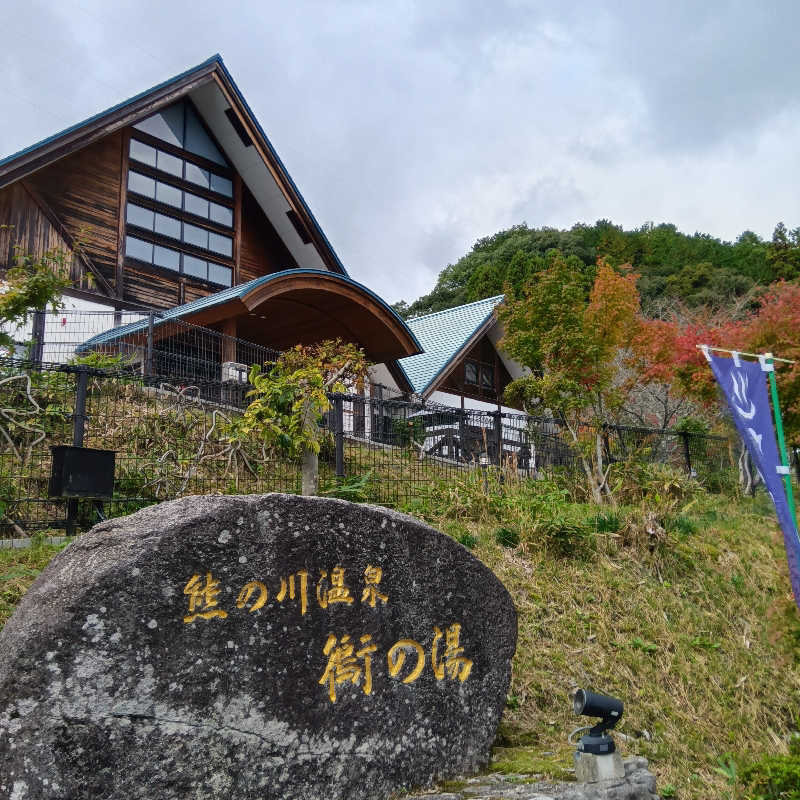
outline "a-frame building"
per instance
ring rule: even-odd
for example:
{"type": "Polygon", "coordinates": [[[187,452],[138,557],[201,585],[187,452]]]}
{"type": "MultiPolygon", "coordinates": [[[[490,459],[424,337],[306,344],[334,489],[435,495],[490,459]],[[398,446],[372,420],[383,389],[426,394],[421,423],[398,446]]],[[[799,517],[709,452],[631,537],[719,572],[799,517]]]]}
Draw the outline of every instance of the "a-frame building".
{"type": "Polygon", "coordinates": [[[56,135],[0,161],[0,271],[14,263],[16,247],[32,254],[59,247],[73,252],[71,295],[95,308],[168,311],[170,315],[278,349],[336,335],[362,345],[371,359],[382,364],[403,392],[413,388],[396,360],[422,350],[413,333],[385,302],[350,277],[218,55],[196,67],[56,135]]]}

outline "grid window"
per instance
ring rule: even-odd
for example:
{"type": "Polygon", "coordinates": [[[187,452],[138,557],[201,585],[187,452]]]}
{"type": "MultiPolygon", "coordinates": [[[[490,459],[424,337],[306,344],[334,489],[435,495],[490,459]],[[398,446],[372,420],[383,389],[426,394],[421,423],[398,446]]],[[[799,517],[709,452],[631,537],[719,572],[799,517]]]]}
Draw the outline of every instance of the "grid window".
{"type": "Polygon", "coordinates": [[[129,199],[124,216],[129,227],[125,240],[125,255],[137,261],[227,287],[232,286],[233,270],[229,260],[233,258],[233,237],[205,228],[209,222],[232,230],[234,226],[233,209],[225,203],[234,196],[233,180],[217,173],[214,163],[229,169],[229,164],[211,138],[189,103],[179,102],[136,124],[135,128],[180,150],[149,144],[131,136],[129,154],[131,165],[128,176],[129,199]],[[174,210],[162,213],[136,201],[137,196],[168,206],[174,210]],[[201,250],[214,255],[226,264],[204,259],[201,250]],[[214,202],[199,192],[216,194],[220,202],[214,202]],[[205,166],[194,162],[200,160],[205,158],[205,166]],[[174,241],[174,246],[166,246],[167,240],[174,241]]]}
{"type": "Polygon", "coordinates": [[[153,244],[132,236],[126,236],[125,245],[125,251],[126,255],[136,259],[150,263],[152,262],[153,244]]]}
{"type": "Polygon", "coordinates": [[[211,232],[209,232],[209,236],[208,249],[212,251],[228,258],[232,257],[232,238],[211,232]]]}
{"type": "Polygon", "coordinates": [[[128,178],[128,190],[150,198],[155,198],[156,186],[156,181],[152,178],[130,170],[128,178]]]}
{"type": "Polygon", "coordinates": [[[149,230],[153,230],[154,224],[154,219],[155,215],[153,211],[133,204],[128,204],[126,214],[126,219],[127,223],[149,230]]]}
{"type": "Polygon", "coordinates": [[[181,230],[182,226],[181,221],[163,214],[157,213],[155,216],[155,232],[168,237],[181,240],[181,230]]]}
{"type": "Polygon", "coordinates": [[[478,385],[478,368],[476,364],[468,361],[469,362],[465,362],[465,383],[469,384],[478,385]]]}
{"type": "Polygon", "coordinates": [[[213,202],[210,202],[210,210],[209,217],[212,222],[229,227],[233,227],[233,211],[228,207],[217,204],[213,202]]]}

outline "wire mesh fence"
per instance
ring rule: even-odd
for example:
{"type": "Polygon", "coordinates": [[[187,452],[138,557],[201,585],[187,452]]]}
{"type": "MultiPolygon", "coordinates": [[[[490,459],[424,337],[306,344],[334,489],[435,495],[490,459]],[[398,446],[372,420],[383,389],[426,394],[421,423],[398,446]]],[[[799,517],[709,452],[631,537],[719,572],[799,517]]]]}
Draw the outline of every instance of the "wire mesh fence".
{"type": "Polygon", "coordinates": [[[34,311],[27,323],[8,332],[17,343],[3,354],[4,360],[13,363],[25,363],[37,369],[53,369],[65,365],[81,363],[112,373],[122,373],[150,378],[168,378],[174,381],[191,381],[214,394],[213,384],[245,384],[249,365],[273,363],[279,355],[279,351],[187,322],[163,312],[145,312],[84,310],[34,311]]]}
{"type": "MultiPolygon", "coordinates": [[[[37,528],[83,528],[97,521],[99,511],[107,515],[125,514],[149,504],[190,494],[300,492],[300,463],[257,441],[240,441],[231,427],[246,405],[246,383],[165,378],[133,371],[73,363],[43,365],[8,361],[0,370],[0,522],[4,535],[25,536],[37,528]],[[55,497],[50,484],[53,447],[67,445],[116,452],[113,496],[99,509],[94,499],[55,497]]],[[[733,474],[729,440],[722,437],[616,426],[572,432],[555,419],[448,407],[396,397],[379,387],[369,387],[364,394],[331,395],[331,409],[324,415],[320,467],[321,492],[341,493],[342,487],[357,485],[359,499],[395,506],[425,494],[433,484],[454,481],[470,470],[497,470],[525,480],[557,475],[576,482],[582,480],[581,439],[600,436],[605,463],[636,461],[672,465],[712,485],[716,475],[733,474]]]]}

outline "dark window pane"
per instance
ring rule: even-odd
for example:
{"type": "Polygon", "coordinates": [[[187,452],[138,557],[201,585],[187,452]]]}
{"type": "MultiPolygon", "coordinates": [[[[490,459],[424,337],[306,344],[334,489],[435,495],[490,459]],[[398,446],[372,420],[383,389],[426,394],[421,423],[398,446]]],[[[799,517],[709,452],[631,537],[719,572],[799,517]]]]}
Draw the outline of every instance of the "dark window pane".
{"type": "Polygon", "coordinates": [[[186,129],[186,141],[184,146],[186,150],[222,165],[226,165],[226,161],[216,146],[206,132],[203,126],[192,109],[187,106],[186,129]]]}
{"type": "Polygon", "coordinates": [[[131,236],[126,236],[125,245],[125,252],[126,256],[144,261],[148,263],[152,263],[153,244],[131,236]]]}
{"type": "Polygon", "coordinates": [[[211,202],[210,205],[210,219],[218,224],[224,225],[228,227],[232,227],[233,221],[233,213],[230,208],[211,202]]]}
{"type": "Polygon", "coordinates": [[[153,167],[156,167],[156,149],[150,146],[132,139],[130,143],[130,158],[153,167]]]}
{"type": "Polygon", "coordinates": [[[465,362],[465,382],[471,384],[478,384],[478,370],[476,364],[469,362],[465,362]]]}
{"type": "Polygon", "coordinates": [[[182,198],[182,194],[181,190],[168,184],[163,183],[159,181],[157,185],[156,198],[160,202],[173,206],[177,208],[181,208],[182,198]]]}
{"type": "Polygon", "coordinates": [[[158,151],[157,158],[157,169],[177,177],[181,178],[183,170],[183,163],[182,159],[162,151],[158,151]]]}
{"type": "Polygon", "coordinates": [[[128,190],[151,198],[155,198],[155,190],[156,184],[155,180],[139,173],[130,171],[128,181],[128,190]]]}
{"type": "Polygon", "coordinates": [[[210,177],[210,187],[212,191],[222,194],[228,197],[232,197],[233,193],[233,184],[229,179],[216,175],[212,173],[210,177]]]}
{"type": "Polygon", "coordinates": [[[187,192],[185,195],[185,211],[200,217],[207,219],[209,212],[209,201],[187,192]]]}
{"type": "Polygon", "coordinates": [[[209,188],[209,179],[210,173],[198,166],[188,161],[185,164],[185,179],[190,182],[205,188],[209,188]]]}
{"type": "Polygon", "coordinates": [[[232,238],[213,233],[209,233],[209,238],[208,249],[209,249],[224,256],[231,257],[232,255],[232,238]]]}
{"type": "Polygon", "coordinates": [[[207,270],[208,266],[207,261],[187,255],[183,255],[183,273],[189,275],[207,279],[207,270]]]}
{"type": "Polygon", "coordinates": [[[156,245],[154,248],[154,256],[153,263],[159,266],[172,270],[179,271],[180,265],[180,253],[174,250],[156,245]]]}
{"type": "Polygon", "coordinates": [[[232,271],[230,268],[217,264],[213,262],[209,262],[209,280],[215,283],[230,287],[232,282],[232,271]]]}
{"type": "Polygon", "coordinates": [[[181,237],[181,225],[180,221],[171,217],[161,214],[155,214],[155,231],[160,234],[179,240],[181,237]]]}
{"type": "Polygon", "coordinates": [[[180,102],[161,111],[138,123],[134,127],[162,140],[177,146],[183,146],[184,103],[180,102]]]}
{"type": "Polygon", "coordinates": [[[154,213],[148,209],[132,204],[127,205],[126,219],[129,224],[138,226],[149,230],[153,230],[154,220],[154,213]]]}
{"type": "Polygon", "coordinates": [[[481,385],[485,388],[494,388],[494,373],[492,367],[481,367],[481,385]]]}
{"type": "Polygon", "coordinates": [[[184,222],[183,229],[183,240],[188,243],[208,250],[208,231],[202,228],[184,222]]]}

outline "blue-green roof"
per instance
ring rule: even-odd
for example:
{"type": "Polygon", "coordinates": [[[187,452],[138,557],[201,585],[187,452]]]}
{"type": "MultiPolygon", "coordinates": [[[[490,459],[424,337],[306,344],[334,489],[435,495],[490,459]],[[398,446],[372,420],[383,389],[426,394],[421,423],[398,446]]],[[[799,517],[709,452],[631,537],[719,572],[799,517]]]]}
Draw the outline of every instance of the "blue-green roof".
{"type": "MultiPolygon", "coordinates": [[[[167,320],[184,318],[203,310],[222,304],[231,300],[244,297],[256,288],[277,278],[289,275],[321,275],[360,289],[369,295],[394,316],[401,325],[406,328],[414,342],[422,349],[411,327],[381,298],[369,289],[348,276],[324,270],[306,269],[290,269],[266,275],[176,307],[160,312],[154,322],[155,327],[167,320]]],[[[97,346],[114,341],[124,336],[147,329],[149,321],[143,320],[116,327],[90,338],[79,347],[77,351],[85,351],[97,346]]]]}
{"type": "Polygon", "coordinates": [[[424,353],[403,358],[399,362],[409,379],[416,393],[424,393],[448,365],[455,359],[466,344],[491,316],[495,308],[503,299],[503,294],[493,297],[426,315],[408,321],[408,326],[419,341],[424,353]]]}

